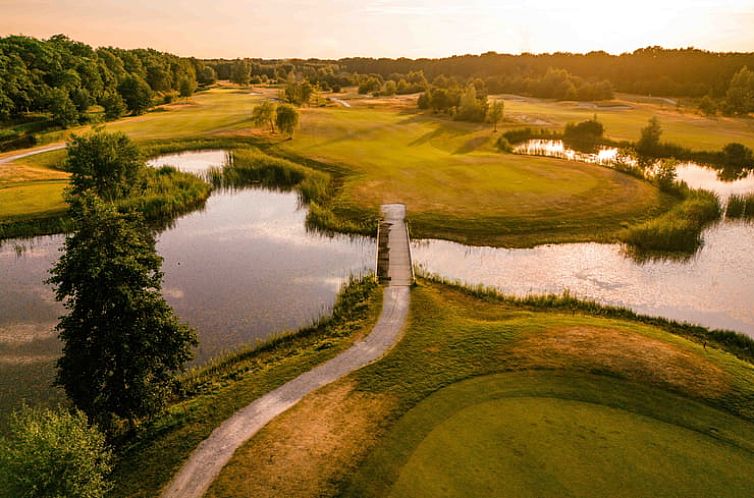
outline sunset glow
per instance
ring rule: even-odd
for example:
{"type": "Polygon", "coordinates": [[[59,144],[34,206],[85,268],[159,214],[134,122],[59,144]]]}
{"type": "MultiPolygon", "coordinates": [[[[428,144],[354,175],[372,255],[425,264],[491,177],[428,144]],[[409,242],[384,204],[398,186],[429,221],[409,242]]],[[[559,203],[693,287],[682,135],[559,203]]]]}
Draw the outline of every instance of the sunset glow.
{"type": "Polygon", "coordinates": [[[670,48],[693,46],[716,51],[754,51],[754,2],[743,0],[714,1],[706,0],[665,1],[636,0],[629,7],[625,3],[584,0],[565,3],[554,0],[518,1],[469,0],[464,2],[445,0],[372,0],[361,2],[342,0],[289,0],[270,2],[247,0],[216,0],[212,2],[87,0],[0,0],[0,35],[17,34],[45,37],[60,33],[96,46],[113,45],[128,48],[148,46],[182,55],[231,58],[245,56],[269,58],[300,57],[336,58],[349,56],[430,57],[491,51],[503,53],[604,50],[619,53],[650,45],[660,45],[670,48]]]}

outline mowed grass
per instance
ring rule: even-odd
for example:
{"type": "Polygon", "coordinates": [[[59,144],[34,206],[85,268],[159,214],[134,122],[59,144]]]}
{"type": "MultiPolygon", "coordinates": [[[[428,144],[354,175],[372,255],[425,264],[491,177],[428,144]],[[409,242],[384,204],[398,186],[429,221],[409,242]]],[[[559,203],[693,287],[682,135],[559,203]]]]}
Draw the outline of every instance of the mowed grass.
{"type": "Polygon", "coordinates": [[[558,496],[562,497],[717,496],[723,489],[726,496],[748,496],[754,484],[754,425],[709,407],[660,392],[644,390],[617,380],[570,378],[538,373],[533,375],[503,374],[478,378],[457,384],[438,392],[409,412],[389,436],[392,451],[409,455],[398,478],[387,496],[399,498],[487,496],[494,497],[558,496]],[[663,413],[689,409],[693,414],[681,423],[663,413]]]}
{"type": "Polygon", "coordinates": [[[314,324],[297,332],[279,336],[259,345],[253,345],[219,358],[182,376],[181,383],[184,395],[173,403],[165,414],[142,428],[138,432],[120,443],[112,476],[114,486],[108,497],[151,498],[157,496],[198,444],[207,438],[216,427],[249,403],[340,353],[371,330],[380,312],[382,295],[373,279],[367,277],[352,282],[342,289],[331,315],[324,317],[314,324]]]}
{"type": "MultiPolygon", "coordinates": [[[[252,128],[249,120],[253,103],[259,101],[259,97],[250,95],[250,90],[233,87],[222,86],[195,95],[187,100],[162,106],[141,116],[129,117],[104,125],[107,130],[124,132],[139,144],[153,144],[199,140],[244,140],[249,138],[252,128]]],[[[60,170],[66,157],[63,149],[26,157],[0,165],[0,221],[32,220],[37,218],[59,216],[65,209],[62,193],[68,174],[60,170]]],[[[63,142],[73,134],[82,134],[91,130],[91,126],[83,126],[49,133],[41,135],[41,141],[45,143],[63,142]]],[[[11,152],[0,155],[0,159],[15,154],[11,152]]],[[[189,142],[185,147],[193,147],[189,142]]]]}
{"type": "Polygon", "coordinates": [[[528,304],[475,293],[422,279],[413,291],[409,321],[402,340],[385,358],[312,395],[274,421],[238,450],[209,491],[208,497],[271,496],[339,496],[363,498],[393,496],[706,496],[725,490],[726,496],[746,496],[754,484],[750,469],[754,468],[754,366],[723,351],[676,336],[673,324],[659,326],[550,305],[544,301],[528,304]]]}
{"type": "Polygon", "coordinates": [[[406,203],[414,236],[439,237],[475,244],[523,246],[539,243],[581,240],[614,240],[621,226],[650,218],[667,209],[674,201],[650,185],[609,169],[565,160],[498,153],[492,145],[496,137],[488,126],[456,122],[389,106],[371,108],[357,107],[351,108],[307,109],[303,111],[301,130],[292,141],[281,142],[278,147],[285,153],[333,164],[345,172],[341,189],[335,201],[336,210],[377,212],[379,204],[397,202],[406,203]]]}
{"type": "Polygon", "coordinates": [[[0,186],[0,218],[21,218],[26,219],[59,215],[66,211],[67,206],[63,199],[63,192],[68,185],[67,181],[45,181],[19,183],[8,186],[0,186]]]}
{"type": "MultiPolygon", "coordinates": [[[[703,117],[694,108],[682,107],[679,111],[675,106],[668,103],[658,103],[619,94],[612,104],[630,106],[630,110],[598,106],[594,107],[574,102],[562,102],[506,96],[495,96],[505,100],[505,108],[506,118],[534,127],[554,127],[562,129],[567,122],[578,122],[590,119],[596,114],[599,121],[604,124],[606,136],[617,141],[637,141],[640,136],[640,131],[652,116],[657,116],[664,131],[661,139],[694,150],[717,151],[730,142],[738,142],[754,149],[754,120],[748,118],[718,117],[703,117]],[[539,124],[540,121],[548,124],[539,124]]],[[[511,122],[506,124],[515,127],[511,122]]]]}

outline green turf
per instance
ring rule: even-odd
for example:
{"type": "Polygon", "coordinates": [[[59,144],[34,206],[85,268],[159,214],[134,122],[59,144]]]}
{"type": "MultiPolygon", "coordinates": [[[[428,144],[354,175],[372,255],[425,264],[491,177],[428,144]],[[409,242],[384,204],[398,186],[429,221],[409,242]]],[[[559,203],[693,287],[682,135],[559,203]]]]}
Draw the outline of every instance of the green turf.
{"type": "Polygon", "coordinates": [[[729,142],[740,142],[754,149],[754,120],[747,118],[717,117],[703,117],[694,108],[681,108],[680,111],[673,105],[648,102],[625,95],[619,95],[615,104],[631,106],[631,109],[592,108],[576,102],[559,102],[540,99],[509,98],[504,96],[506,117],[525,124],[540,121],[544,124],[532,124],[528,126],[541,127],[554,126],[561,129],[568,122],[577,122],[589,119],[595,115],[605,126],[606,136],[615,140],[638,141],[641,130],[652,116],[657,116],[664,131],[661,140],[672,142],[693,150],[719,150],[729,142]]]}
{"type": "Polygon", "coordinates": [[[335,204],[345,208],[375,211],[381,203],[399,202],[406,203],[414,235],[442,237],[477,244],[524,246],[537,243],[573,240],[614,240],[621,226],[649,218],[668,207],[673,201],[648,184],[606,168],[558,159],[501,154],[492,145],[496,137],[488,126],[457,122],[393,108],[328,109],[308,109],[303,113],[301,129],[293,141],[282,142],[279,147],[284,152],[338,165],[346,174],[335,204]]]}
{"type": "Polygon", "coordinates": [[[109,495],[113,497],[144,498],[157,496],[195,447],[210,435],[213,429],[236,412],[254,400],[338,354],[371,329],[379,314],[382,296],[373,280],[367,277],[353,282],[341,291],[332,316],[323,318],[320,322],[295,334],[278,337],[257,346],[251,345],[247,348],[217,359],[185,375],[182,380],[185,396],[170,406],[167,413],[141,429],[138,434],[122,441],[112,479],[115,487],[109,495]]]}
{"type": "Polygon", "coordinates": [[[63,199],[63,192],[67,185],[68,181],[52,181],[46,180],[37,182],[26,182],[6,187],[0,187],[0,219],[17,218],[32,218],[58,215],[64,212],[67,207],[63,199]]]}
{"type": "Polygon", "coordinates": [[[398,453],[407,458],[398,478],[389,493],[390,497],[459,497],[476,496],[497,497],[558,496],[563,497],[714,496],[725,490],[725,496],[748,496],[754,484],[754,425],[709,407],[660,392],[647,390],[612,379],[561,378],[546,374],[501,374],[459,383],[440,391],[417,406],[404,417],[389,436],[385,453],[398,453]],[[673,413],[686,410],[694,415],[676,420],[673,413]]]}
{"type": "Polygon", "coordinates": [[[754,466],[754,367],[730,354],[669,333],[669,329],[627,320],[547,307],[544,301],[533,307],[484,297],[424,280],[412,293],[410,321],[403,340],[385,359],[354,374],[356,390],[393,399],[396,407],[381,426],[386,433],[363,461],[353,462],[341,487],[343,495],[363,498],[389,496],[453,496],[454,491],[470,485],[470,496],[488,496],[490,486],[505,490],[506,483],[515,481],[522,491],[507,496],[590,496],[582,486],[594,485],[591,496],[610,496],[624,489],[634,495],[647,496],[639,487],[624,487],[618,479],[628,467],[661,496],[668,485],[697,477],[708,483],[691,482],[677,489],[710,490],[728,479],[732,496],[754,482],[749,474],[730,479],[726,461],[739,461],[741,468],[754,466]],[[654,469],[648,469],[643,455],[657,455],[665,453],[664,482],[654,469]],[[491,406],[503,422],[509,419],[514,433],[489,421],[491,406]],[[484,402],[525,397],[531,405],[521,410],[514,401],[489,405],[484,402]],[[510,439],[510,445],[484,447],[484,442],[497,437],[510,439]],[[486,452],[475,458],[473,450],[463,450],[464,440],[486,452]],[[541,423],[537,431],[526,424],[537,419],[550,418],[552,425],[541,423]],[[572,425],[573,417],[556,415],[582,413],[580,428],[572,425]],[[521,457],[522,466],[505,467],[511,457],[521,457]],[[549,397],[579,402],[554,406],[549,397]],[[546,454],[548,450],[563,457],[559,464],[546,454]],[[469,479],[489,488],[472,488],[469,479]],[[574,463],[583,461],[592,466],[583,469],[574,463]],[[592,483],[582,480],[591,473],[595,476],[592,483]],[[512,453],[513,447],[522,449],[522,455],[512,453]]]}

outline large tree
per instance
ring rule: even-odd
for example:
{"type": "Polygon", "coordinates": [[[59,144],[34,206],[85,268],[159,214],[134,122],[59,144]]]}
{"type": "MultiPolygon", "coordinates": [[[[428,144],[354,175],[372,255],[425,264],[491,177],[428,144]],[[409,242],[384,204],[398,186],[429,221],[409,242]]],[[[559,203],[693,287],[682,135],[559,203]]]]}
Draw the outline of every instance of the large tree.
{"type": "Polygon", "coordinates": [[[281,132],[292,136],[299,123],[299,115],[297,110],[293,106],[286,104],[282,104],[277,107],[276,114],[276,123],[278,128],[281,132]]]}
{"type": "Polygon", "coordinates": [[[491,105],[489,113],[489,119],[493,126],[493,132],[496,132],[498,124],[502,121],[504,114],[504,101],[498,100],[491,105]]]}
{"type": "Polygon", "coordinates": [[[75,136],[68,146],[68,156],[66,162],[66,169],[72,173],[72,193],[76,195],[91,190],[103,199],[110,201],[116,200],[127,196],[140,186],[139,181],[146,166],[136,145],[123,133],[109,133],[101,131],[85,136],[75,136]]]}
{"type": "Polygon", "coordinates": [[[137,76],[129,76],[119,85],[118,90],[126,103],[129,110],[136,114],[141,114],[151,106],[152,92],[151,88],[144,80],[137,76]]]}
{"type": "Polygon", "coordinates": [[[640,138],[636,146],[636,150],[639,154],[649,156],[655,155],[658,151],[660,147],[660,141],[662,133],[662,129],[658,118],[654,116],[649,121],[648,125],[641,130],[640,138]]]}
{"type": "Polygon", "coordinates": [[[66,238],[65,251],[52,271],[51,283],[55,285],[56,298],[64,303],[67,313],[60,320],[57,329],[63,344],[63,354],[57,363],[58,371],[56,380],[76,406],[106,427],[119,418],[131,421],[156,414],[163,408],[174,386],[174,374],[191,356],[191,347],[197,344],[195,333],[187,326],[180,323],[160,293],[163,275],[160,269],[162,259],[156,252],[154,234],[136,213],[120,213],[112,203],[106,202],[88,190],[77,197],[72,209],[75,225],[75,232],[66,238]]]}
{"type": "Polygon", "coordinates": [[[732,78],[726,96],[726,107],[729,112],[735,114],[745,114],[754,111],[754,72],[744,65],[732,78]]]}
{"type": "Polygon", "coordinates": [[[276,105],[270,101],[265,101],[253,108],[252,115],[252,122],[258,127],[266,126],[269,125],[271,133],[275,133],[276,105]]]}
{"type": "Polygon", "coordinates": [[[246,86],[250,83],[250,66],[248,62],[241,59],[237,59],[233,64],[231,68],[230,75],[230,81],[237,84],[241,85],[246,86]]]}

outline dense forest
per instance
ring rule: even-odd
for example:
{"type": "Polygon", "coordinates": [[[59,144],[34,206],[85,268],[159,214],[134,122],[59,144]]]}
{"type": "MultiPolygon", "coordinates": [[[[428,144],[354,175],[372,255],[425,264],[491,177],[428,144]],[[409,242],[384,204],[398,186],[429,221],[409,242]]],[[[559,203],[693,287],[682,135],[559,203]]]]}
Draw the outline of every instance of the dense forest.
{"type": "Polygon", "coordinates": [[[508,55],[491,52],[480,55],[467,55],[436,59],[385,59],[355,58],[343,59],[337,62],[346,72],[375,73],[385,77],[393,73],[404,73],[421,70],[430,80],[441,75],[464,78],[477,77],[486,80],[491,91],[498,90],[489,82],[498,82],[503,86],[515,86],[527,78],[539,78],[551,68],[564,69],[576,77],[590,81],[609,81],[616,91],[648,95],[701,97],[708,94],[719,97],[725,96],[732,76],[744,66],[754,68],[754,53],[716,53],[691,48],[685,49],[664,49],[660,47],[650,47],[619,55],[611,55],[605,52],[591,52],[587,54],[573,54],[569,53],[508,55]]]}
{"type": "Polygon", "coordinates": [[[274,60],[249,59],[232,61],[224,60],[203,61],[216,70],[219,79],[233,79],[234,74],[248,74],[247,80],[253,83],[288,80],[294,74],[325,90],[337,90],[346,85],[358,85],[360,93],[403,94],[420,92],[432,88],[464,88],[472,82],[479,91],[483,82],[485,94],[512,93],[545,98],[576,100],[602,100],[612,98],[615,91],[653,96],[707,98],[700,106],[705,113],[721,111],[731,114],[741,114],[754,111],[754,76],[747,68],[754,68],[754,53],[718,53],[695,49],[664,49],[660,47],[648,47],[619,55],[597,52],[582,54],[563,53],[510,55],[491,52],[480,55],[467,55],[436,59],[349,58],[337,60],[302,59],[274,60]]]}
{"type": "Polygon", "coordinates": [[[183,58],[149,49],[126,50],[115,48],[94,48],[61,35],[57,35],[45,40],[22,36],[0,37],[0,120],[14,119],[29,113],[40,112],[50,113],[55,124],[65,127],[86,119],[89,108],[93,105],[102,105],[107,118],[116,118],[128,112],[137,114],[143,112],[156,102],[156,98],[169,99],[176,94],[191,95],[198,85],[215,82],[214,70],[195,59],[183,58]]]}

